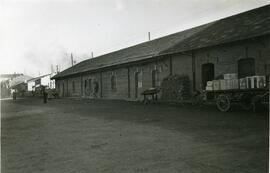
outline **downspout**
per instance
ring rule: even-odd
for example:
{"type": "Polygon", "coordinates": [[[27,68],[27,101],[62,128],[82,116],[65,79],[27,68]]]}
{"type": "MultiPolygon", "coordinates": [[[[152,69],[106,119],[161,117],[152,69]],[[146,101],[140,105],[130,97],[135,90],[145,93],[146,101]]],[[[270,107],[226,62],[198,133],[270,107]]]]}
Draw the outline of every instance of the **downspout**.
{"type": "Polygon", "coordinates": [[[172,67],[173,69],[172,62],[172,57],[171,56],[169,57],[170,67],[169,65],[170,71],[170,75],[174,74],[173,73],[173,71],[172,67]]]}
{"type": "Polygon", "coordinates": [[[69,97],[68,88],[68,77],[67,80],[67,97],[69,97]]]}
{"type": "Polygon", "coordinates": [[[102,70],[100,73],[100,97],[101,99],[103,95],[102,91],[103,89],[102,82],[102,70]]]}
{"type": "Polygon", "coordinates": [[[81,97],[83,97],[83,76],[81,74],[81,97]]]}
{"type": "Polygon", "coordinates": [[[128,73],[128,97],[129,99],[131,95],[130,94],[130,69],[131,68],[127,67],[128,73]]]}
{"type": "Polygon", "coordinates": [[[196,64],[195,59],[195,55],[193,51],[192,52],[192,70],[193,84],[193,90],[195,93],[196,89],[196,65],[195,62],[196,64]]]}

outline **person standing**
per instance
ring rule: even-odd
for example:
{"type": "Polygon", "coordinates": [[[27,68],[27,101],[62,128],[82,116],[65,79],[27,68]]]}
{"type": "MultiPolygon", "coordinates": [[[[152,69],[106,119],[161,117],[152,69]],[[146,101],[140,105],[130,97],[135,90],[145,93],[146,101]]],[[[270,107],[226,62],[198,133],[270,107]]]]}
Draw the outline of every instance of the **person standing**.
{"type": "Polygon", "coordinates": [[[43,102],[46,103],[47,103],[48,94],[45,89],[45,88],[44,86],[43,93],[43,102]]]}
{"type": "Polygon", "coordinates": [[[13,100],[16,100],[16,88],[13,93],[13,100]]]}

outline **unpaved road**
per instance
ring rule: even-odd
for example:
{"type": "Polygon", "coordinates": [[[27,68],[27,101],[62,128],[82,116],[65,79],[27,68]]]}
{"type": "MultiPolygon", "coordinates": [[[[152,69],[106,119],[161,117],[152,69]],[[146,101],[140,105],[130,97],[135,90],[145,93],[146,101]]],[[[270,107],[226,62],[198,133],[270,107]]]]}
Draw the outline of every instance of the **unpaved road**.
{"type": "Polygon", "coordinates": [[[261,173],[268,172],[268,140],[269,124],[268,113],[251,113],[237,110],[229,113],[222,113],[211,107],[197,108],[189,106],[149,105],[145,106],[138,103],[119,101],[70,100],[66,99],[52,100],[45,104],[39,99],[27,99],[14,101],[10,100],[2,101],[2,129],[1,133],[2,151],[1,159],[2,163],[2,173],[102,173],[124,173],[129,172],[158,173],[223,173],[261,173]]]}

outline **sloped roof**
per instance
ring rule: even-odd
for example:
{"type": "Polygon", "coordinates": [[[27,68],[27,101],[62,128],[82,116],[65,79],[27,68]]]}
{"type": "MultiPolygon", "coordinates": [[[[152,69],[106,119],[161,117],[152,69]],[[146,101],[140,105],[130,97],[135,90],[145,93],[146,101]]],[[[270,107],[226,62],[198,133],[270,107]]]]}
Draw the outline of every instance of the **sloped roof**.
{"type": "Polygon", "coordinates": [[[180,32],[150,41],[126,48],[107,54],[94,58],[83,61],[57,74],[52,78],[59,78],[75,74],[107,67],[146,59],[164,54],[187,51],[211,46],[246,39],[268,34],[270,33],[270,5],[262,7],[219,20],[193,28],[180,32]]]}
{"type": "Polygon", "coordinates": [[[25,75],[20,75],[22,76],[17,76],[19,77],[13,78],[10,82],[10,87],[13,87],[22,83],[26,83],[26,81],[32,78],[32,77],[25,75]]]}
{"type": "Polygon", "coordinates": [[[216,21],[213,25],[209,25],[206,29],[194,34],[183,41],[176,44],[162,53],[170,53],[174,52],[185,51],[202,48],[221,44],[226,43],[253,38],[259,36],[265,35],[270,33],[270,5],[268,5],[263,7],[255,9],[242,13],[226,18],[216,21]]]}
{"type": "Polygon", "coordinates": [[[40,76],[27,80],[27,82],[32,81],[34,81],[40,79],[49,75],[51,74],[47,74],[45,75],[40,76]]]}
{"type": "Polygon", "coordinates": [[[13,73],[15,74],[0,74],[0,78],[14,78],[18,76],[22,75],[24,74],[13,73]]]}

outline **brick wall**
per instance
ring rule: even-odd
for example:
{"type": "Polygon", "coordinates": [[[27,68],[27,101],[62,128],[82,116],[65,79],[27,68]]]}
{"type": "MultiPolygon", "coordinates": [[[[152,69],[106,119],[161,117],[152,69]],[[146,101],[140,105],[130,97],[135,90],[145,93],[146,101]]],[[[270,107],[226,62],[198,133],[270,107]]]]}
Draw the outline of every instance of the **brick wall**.
{"type": "Polygon", "coordinates": [[[81,94],[81,78],[79,77],[74,77],[67,79],[68,85],[68,91],[67,89],[68,93],[67,92],[68,96],[73,97],[79,97],[81,94]]]}
{"type": "Polygon", "coordinates": [[[141,100],[143,99],[143,95],[142,97],[141,94],[143,91],[152,87],[152,73],[155,69],[156,73],[157,71],[156,86],[160,86],[162,80],[170,74],[170,66],[169,59],[167,58],[164,59],[156,60],[153,62],[152,62],[145,64],[139,64],[135,66],[130,67],[130,99],[135,100],[141,100]],[[138,87],[138,96],[136,99],[135,92],[135,76],[137,72],[139,75],[139,82],[143,83],[142,84],[142,85],[138,87]]]}
{"type": "Polygon", "coordinates": [[[214,67],[215,77],[227,73],[238,73],[238,60],[245,58],[254,58],[255,62],[255,73],[258,75],[265,75],[265,65],[270,63],[269,37],[265,37],[265,38],[231,44],[204,49],[196,51],[195,50],[196,83],[196,88],[201,91],[202,87],[202,77],[201,73],[202,69],[202,65],[206,63],[213,63],[214,67]]]}
{"type": "Polygon", "coordinates": [[[128,96],[128,69],[126,68],[120,68],[118,69],[114,69],[106,71],[102,73],[103,88],[103,98],[122,99],[126,99],[128,96]],[[115,81],[115,85],[112,89],[112,78],[114,76],[115,81]]]}
{"type": "Polygon", "coordinates": [[[101,90],[101,83],[102,83],[100,79],[101,73],[94,73],[90,74],[84,75],[81,77],[82,83],[82,88],[81,97],[88,98],[100,98],[102,93],[101,90]],[[96,93],[95,91],[95,82],[98,86],[98,89],[96,93]],[[88,84],[85,84],[86,83],[88,84]]]}
{"type": "MultiPolygon", "coordinates": [[[[143,91],[152,87],[152,74],[153,70],[157,71],[156,85],[159,86],[164,78],[170,74],[171,70],[173,74],[188,75],[191,80],[193,80],[192,69],[192,57],[190,52],[185,54],[177,54],[165,56],[147,63],[140,63],[127,67],[123,67],[90,74],[56,81],[57,85],[60,84],[59,92],[61,97],[64,93],[65,96],[73,96],[89,98],[121,99],[140,100],[144,98],[140,95],[143,91]],[[140,85],[138,87],[137,98],[135,95],[135,76],[138,72],[139,81],[140,85]],[[111,78],[114,74],[116,84],[115,89],[112,89],[111,84],[111,78]],[[94,83],[96,82],[99,88],[97,93],[94,92],[94,83]],[[75,83],[75,91],[73,91],[72,84],[73,80],[75,83]],[[87,85],[85,85],[85,81],[87,81],[87,85]],[[91,81],[91,85],[89,85],[89,81],[91,81]],[[65,86],[63,91],[63,83],[65,86]]],[[[206,63],[213,63],[215,76],[223,75],[225,73],[238,73],[238,60],[246,57],[255,59],[256,74],[260,75],[264,75],[266,70],[266,64],[270,69],[270,51],[269,36],[262,39],[217,46],[194,51],[195,61],[195,75],[196,79],[195,81],[196,89],[201,90],[202,88],[202,81],[201,66],[206,63]]]]}

